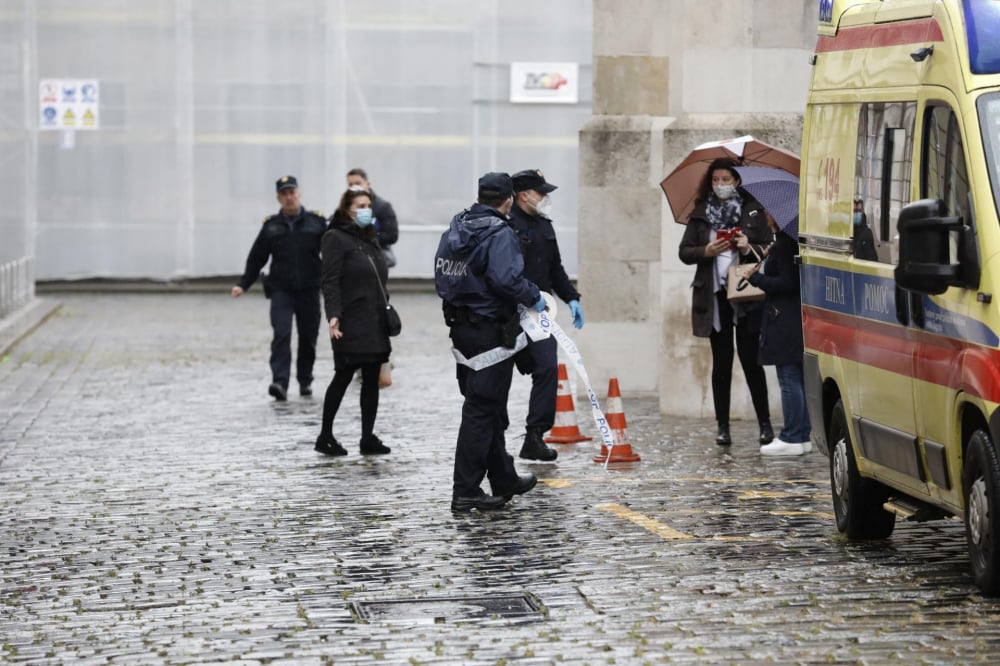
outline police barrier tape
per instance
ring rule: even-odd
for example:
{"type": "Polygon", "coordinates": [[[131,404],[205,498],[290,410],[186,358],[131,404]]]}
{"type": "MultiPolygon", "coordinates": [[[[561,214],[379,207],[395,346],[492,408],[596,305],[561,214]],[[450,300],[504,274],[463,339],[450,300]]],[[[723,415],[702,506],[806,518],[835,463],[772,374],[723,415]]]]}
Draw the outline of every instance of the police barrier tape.
{"type": "Polygon", "coordinates": [[[505,360],[511,357],[526,347],[528,343],[526,334],[523,332],[516,337],[514,348],[497,347],[481,353],[471,358],[467,358],[456,348],[452,347],[452,353],[458,364],[466,366],[475,371],[479,371],[505,360]]]}
{"type": "MultiPolygon", "coordinates": [[[[593,418],[608,454],[604,464],[605,470],[610,461],[615,444],[610,427],[593,390],[579,350],[563,329],[550,317],[547,311],[539,313],[519,305],[519,317],[523,332],[517,336],[514,348],[497,347],[468,359],[456,349],[452,349],[453,355],[458,363],[478,371],[512,357],[527,346],[528,340],[537,341],[552,336],[569,357],[587,393],[591,405],[593,418]]],[[[547,301],[552,297],[546,294],[547,301]]]]}
{"type": "Polygon", "coordinates": [[[555,321],[551,322],[552,334],[571,360],[572,364],[585,388],[592,408],[592,416],[608,453],[604,466],[605,470],[612,457],[612,453],[615,445],[610,427],[590,383],[589,377],[585,369],[582,357],[576,345],[555,321]]]}

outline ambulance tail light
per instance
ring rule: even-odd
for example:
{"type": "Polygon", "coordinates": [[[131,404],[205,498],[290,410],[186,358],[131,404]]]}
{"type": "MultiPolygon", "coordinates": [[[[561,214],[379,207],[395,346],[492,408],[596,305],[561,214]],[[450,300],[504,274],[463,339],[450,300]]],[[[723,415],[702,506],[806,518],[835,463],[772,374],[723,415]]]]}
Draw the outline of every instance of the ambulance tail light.
{"type": "Polygon", "coordinates": [[[900,213],[897,227],[899,235],[899,258],[895,273],[895,279],[899,287],[916,292],[930,294],[942,294],[951,286],[961,286],[977,288],[980,274],[978,253],[975,246],[972,228],[964,224],[961,217],[943,217],[944,203],[939,199],[923,199],[906,205],[900,213]]]}

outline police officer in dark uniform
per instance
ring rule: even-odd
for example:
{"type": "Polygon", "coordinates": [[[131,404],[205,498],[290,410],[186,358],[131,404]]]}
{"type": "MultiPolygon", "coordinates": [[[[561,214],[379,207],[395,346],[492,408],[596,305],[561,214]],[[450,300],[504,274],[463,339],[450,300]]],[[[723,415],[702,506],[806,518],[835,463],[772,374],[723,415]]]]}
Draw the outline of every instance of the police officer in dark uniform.
{"type": "Polygon", "coordinates": [[[326,220],[322,214],[302,209],[296,177],[287,174],[276,181],[277,198],[282,210],[266,219],[248,255],[245,272],[230,292],[237,299],[254,283],[269,258],[271,262],[270,274],[263,278],[265,294],[270,300],[270,318],[273,331],[270,360],[272,379],[268,392],[278,401],[286,401],[290,374],[292,323],[294,317],[298,332],[298,347],[296,374],[301,396],[311,396],[316,343],[320,321],[321,239],[326,230],[326,220]]]}
{"type": "Polygon", "coordinates": [[[525,338],[520,329],[517,307],[521,303],[540,312],[545,309],[545,301],[536,286],[523,276],[523,260],[516,235],[506,223],[513,197],[511,178],[506,173],[487,173],[479,179],[478,202],[455,216],[441,239],[435,258],[435,286],[443,301],[443,308],[458,365],[457,378],[464,401],[457,443],[453,480],[452,511],[463,511],[500,509],[514,494],[523,494],[535,486],[537,479],[533,474],[519,476],[505,447],[504,432],[508,424],[507,404],[516,350],[524,346],[525,338]],[[489,478],[493,495],[486,495],[480,487],[483,477],[489,478]]]}
{"type": "MultiPolygon", "coordinates": [[[[512,178],[516,199],[510,215],[510,224],[520,238],[524,256],[525,276],[543,291],[553,292],[569,305],[575,328],[580,329],[583,325],[583,313],[579,301],[580,295],[571,282],[563,266],[550,214],[551,204],[550,193],[558,187],[547,182],[539,169],[517,172],[512,178]]],[[[530,342],[528,348],[533,362],[532,383],[524,442],[519,457],[526,459],[547,461],[556,460],[557,452],[544,443],[543,434],[552,428],[555,418],[558,383],[558,355],[556,339],[551,337],[538,341],[530,342]]]]}

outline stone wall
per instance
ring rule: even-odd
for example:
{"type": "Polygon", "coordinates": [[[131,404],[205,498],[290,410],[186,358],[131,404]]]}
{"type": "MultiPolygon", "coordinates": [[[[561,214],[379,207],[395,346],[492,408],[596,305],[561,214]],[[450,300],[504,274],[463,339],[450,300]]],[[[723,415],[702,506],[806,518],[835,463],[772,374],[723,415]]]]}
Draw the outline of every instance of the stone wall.
{"type": "MultiPolygon", "coordinates": [[[[809,60],[815,40],[815,2],[804,0],[595,0],[593,116],[580,133],[579,281],[588,321],[578,340],[595,387],[603,387],[611,376],[618,377],[624,392],[657,392],[663,412],[689,416],[713,416],[710,380],[711,357],[707,340],[692,337],[690,324],[690,284],[695,268],[681,264],[676,251],[684,228],[675,222],[659,183],[698,143],[748,134],[799,153],[803,112],[810,74],[809,60]]],[[[753,415],[741,371],[734,372],[732,417],[737,418],[753,415]]],[[[771,371],[772,415],[780,415],[780,401],[771,371]]]]}

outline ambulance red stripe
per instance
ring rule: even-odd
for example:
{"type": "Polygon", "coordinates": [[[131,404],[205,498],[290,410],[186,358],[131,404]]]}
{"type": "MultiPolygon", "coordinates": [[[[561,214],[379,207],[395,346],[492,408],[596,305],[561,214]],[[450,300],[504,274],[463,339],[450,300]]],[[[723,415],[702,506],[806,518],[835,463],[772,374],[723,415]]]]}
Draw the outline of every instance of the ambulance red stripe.
{"type": "Polygon", "coordinates": [[[881,24],[840,29],[834,37],[820,36],[817,41],[816,52],[820,53],[911,44],[924,44],[928,42],[943,42],[943,35],[937,20],[933,18],[926,18],[881,24]]]}
{"type": "Polygon", "coordinates": [[[914,329],[856,317],[806,305],[803,310],[805,348],[814,352],[829,353],[841,358],[919,380],[962,391],[991,402],[1000,403],[1000,350],[914,329]]]}

